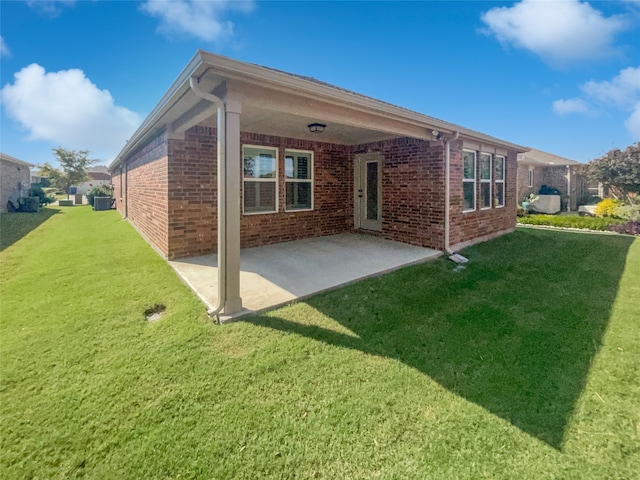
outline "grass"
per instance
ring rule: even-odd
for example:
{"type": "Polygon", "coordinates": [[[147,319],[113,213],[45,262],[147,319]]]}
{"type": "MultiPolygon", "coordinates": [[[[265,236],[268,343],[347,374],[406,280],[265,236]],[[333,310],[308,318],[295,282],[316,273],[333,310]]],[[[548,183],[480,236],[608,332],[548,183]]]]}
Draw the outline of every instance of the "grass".
{"type": "Polygon", "coordinates": [[[0,477],[4,478],[261,478],[504,479],[637,478],[640,463],[640,239],[525,229],[464,251],[472,262],[456,274],[446,258],[371,279],[248,320],[220,327],[211,325],[198,301],[165,264],[114,211],[94,212],[88,207],[64,208],[0,254],[2,380],[0,389],[0,477]],[[162,320],[146,322],[144,312],[158,303],[167,306],[162,320]]]}
{"type": "Polygon", "coordinates": [[[621,219],[609,217],[593,217],[574,215],[557,215],[532,214],[521,217],[518,217],[518,223],[528,225],[540,225],[564,228],[573,228],[594,230],[603,231],[607,231],[611,225],[615,225],[627,222],[621,219]]]}
{"type": "Polygon", "coordinates": [[[30,213],[0,213],[0,252],[11,245],[54,215],[57,211],[53,209],[42,209],[38,212],[30,213]]]}

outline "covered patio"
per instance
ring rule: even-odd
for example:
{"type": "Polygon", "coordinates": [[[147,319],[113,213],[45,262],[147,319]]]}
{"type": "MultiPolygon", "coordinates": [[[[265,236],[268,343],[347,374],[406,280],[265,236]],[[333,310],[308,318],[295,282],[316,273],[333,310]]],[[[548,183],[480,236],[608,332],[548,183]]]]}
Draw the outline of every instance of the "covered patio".
{"type": "MultiPolygon", "coordinates": [[[[224,321],[269,309],[308,297],[315,294],[369,277],[379,275],[402,267],[438,258],[443,252],[392,241],[364,234],[345,233],[341,234],[251,248],[241,250],[240,273],[240,293],[244,307],[240,312],[220,317],[224,321]]],[[[217,303],[218,281],[217,256],[212,254],[171,261],[169,263],[180,276],[210,309],[217,303]]]]}

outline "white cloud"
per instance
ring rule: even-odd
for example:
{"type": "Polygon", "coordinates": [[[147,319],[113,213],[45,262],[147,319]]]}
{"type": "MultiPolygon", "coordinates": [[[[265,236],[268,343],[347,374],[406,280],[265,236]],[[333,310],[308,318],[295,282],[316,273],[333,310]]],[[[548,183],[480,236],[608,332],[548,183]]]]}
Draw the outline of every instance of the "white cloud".
{"type": "Polygon", "coordinates": [[[33,10],[43,15],[52,17],[56,17],[61,14],[62,10],[65,6],[71,6],[76,3],[76,0],[27,0],[28,6],[33,10]]]}
{"type": "Polygon", "coordinates": [[[0,36],[0,56],[2,57],[6,57],[11,55],[10,49],[9,49],[2,36],[0,36]]]}
{"type": "Polygon", "coordinates": [[[610,81],[595,81],[591,80],[580,87],[583,92],[589,97],[601,103],[611,103],[620,108],[626,108],[636,103],[640,96],[640,68],[629,67],[620,71],[620,73],[610,81]]]}
{"type": "Polygon", "coordinates": [[[590,80],[579,87],[586,99],[580,98],[575,98],[567,100],[556,100],[552,107],[555,112],[561,115],[572,113],[592,113],[593,109],[589,107],[589,102],[602,110],[613,108],[632,112],[630,116],[625,122],[625,126],[634,139],[640,140],[640,66],[638,67],[630,67],[623,69],[611,80],[600,81],[590,80]]]}
{"type": "Polygon", "coordinates": [[[115,105],[113,98],[108,90],[101,90],[87,78],[82,70],[73,69],[47,73],[44,68],[37,64],[31,64],[14,75],[14,83],[5,85],[0,91],[0,99],[7,114],[29,132],[29,140],[46,140],[66,148],[90,150],[94,154],[106,157],[115,156],[140,123],[141,119],[139,115],[123,107],[115,105]]]}
{"type": "Polygon", "coordinates": [[[590,110],[589,106],[583,99],[577,98],[565,100],[563,99],[557,100],[553,102],[553,109],[556,113],[560,115],[564,115],[574,113],[588,113],[590,110]]]}
{"type": "Polygon", "coordinates": [[[635,141],[640,141],[640,101],[635,106],[631,115],[625,122],[625,126],[635,141]]]}
{"type": "Polygon", "coordinates": [[[575,0],[551,1],[523,0],[510,7],[495,7],[482,14],[481,19],[488,27],[488,33],[494,35],[501,43],[530,51],[541,57],[546,62],[557,66],[561,66],[577,61],[587,61],[610,56],[616,53],[613,43],[615,35],[629,27],[625,16],[619,15],[607,17],[587,3],[575,0]]]}
{"type": "Polygon", "coordinates": [[[141,7],[142,11],[160,19],[159,32],[166,34],[185,34],[206,41],[216,41],[233,35],[233,23],[224,18],[226,14],[232,11],[247,13],[253,10],[254,4],[252,0],[245,1],[229,0],[211,0],[207,1],[195,0],[147,0],[141,7]]]}

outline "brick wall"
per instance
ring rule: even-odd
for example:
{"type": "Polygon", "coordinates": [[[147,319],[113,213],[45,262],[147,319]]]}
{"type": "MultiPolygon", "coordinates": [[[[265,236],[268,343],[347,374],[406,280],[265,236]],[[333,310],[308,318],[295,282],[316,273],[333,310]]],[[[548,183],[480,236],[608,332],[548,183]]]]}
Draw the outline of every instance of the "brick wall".
{"type": "Polygon", "coordinates": [[[138,230],[144,236],[165,256],[170,256],[168,237],[168,164],[167,137],[165,133],[161,133],[140,149],[125,159],[124,168],[116,170],[113,174],[112,180],[115,186],[116,207],[123,216],[127,216],[130,221],[138,230]]]}
{"type": "Polygon", "coordinates": [[[353,226],[353,167],[348,147],[329,143],[277,137],[252,133],[243,133],[241,137],[243,144],[277,147],[279,155],[278,163],[279,183],[278,191],[279,197],[279,212],[274,214],[246,215],[241,219],[241,244],[243,248],[313,237],[336,234],[351,230],[353,226]],[[285,149],[309,150],[314,152],[314,211],[285,212],[284,163],[285,149]]]}
{"type": "Polygon", "coordinates": [[[443,248],[444,242],[444,149],[441,142],[431,142],[406,137],[387,141],[355,146],[352,155],[353,159],[360,152],[372,151],[381,153],[384,158],[382,169],[382,231],[379,235],[385,238],[415,245],[439,249],[443,248]]]}
{"type": "MultiPolygon", "coordinates": [[[[347,147],[332,144],[242,132],[240,143],[278,148],[278,185],[279,209],[278,213],[245,215],[241,216],[241,247],[244,248],[339,233],[350,230],[353,222],[352,189],[352,165],[347,147]],[[285,212],[284,163],[285,148],[314,151],[314,211],[285,212]]],[[[211,127],[195,126],[187,132],[184,140],[169,139],[169,170],[171,181],[169,185],[169,259],[215,252],[217,240],[216,149],[216,131],[211,127]]]]}
{"type": "Polygon", "coordinates": [[[542,184],[544,184],[543,175],[544,167],[541,166],[533,167],[533,187],[528,187],[529,172],[530,166],[526,165],[518,164],[517,169],[517,197],[516,195],[517,203],[520,205],[525,197],[532,193],[537,195],[542,184]]]}
{"type": "Polygon", "coordinates": [[[24,165],[20,165],[13,162],[2,160],[0,163],[0,211],[7,212],[7,204],[9,197],[13,197],[17,198],[26,195],[30,187],[30,170],[28,166],[24,165]]]}
{"type": "Polygon", "coordinates": [[[169,221],[168,228],[170,258],[176,258],[207,253],[215,251],[216,235],[215,229],[217,222],[216,162],[217,144],[215,128],[196,126],[186,132],[184,140],[169,139],[168,144],[170,181],[169,185],[168,202],[169,221]]]}
{"type": "Polygon", "coordinates": [[[522,202],[523,197],[532,193],[537,195],[541,186],[546,185],[550,187],[556,188],[563,193],[562,206],[563,210],[565,210],[567,203],[572,211],[577,209],[578,205],[589,197],[588,182],[585,176],[579,173],[579,169],[575,166],[571,168],[570,188],[571,192],[567,192],[567,181],[566,177],[567,171],[567,166],[548,167],[538,166],[534,168],[534,183],[533,187],[528,187],[528,165],[518,165],[518,193],[517,195],[518,203],[522,202]]]}
{"type": "MultiPolygon", "coordinates": [[[[351,147],[319,142],[241,132],[241,143],[278,148],[278,185],[279,207],[276,213],[245,215],[241,217],[241,247],[244,248],[345,232],[353,229],[353,189],[354,161],[357,154],[369,151],[380,152],[384,158],[382,169],[382,231],[376,234],[389,239],[436,249],[444,249],[444,147],[441,143],[408,138],[401,138],[351,147]],[[285,212],[284,159],[286,149],[314,151],[314,207],[313,211],[285,212]]],[[[217,201],[216,188],[216,133],[212,127],[196,126],[187,131],[183,140],[167,138],[163,133],[127,159],[123,171],[113,172],[118,211],[127,216],[138,230],[166,256],[171,259],[214,252],[216,248],[217,201]]],[[[516,181],[516,154],[509,151],[506,162],[505,207],[462,214],[462,141],[451,144],[451,245],[471,242],[515,227],[516,181]]]]}
{"type": "MultiPolygon", "coordinates": [[[[462,142],[458,141],[451,144],[451,192],[450,215],[450,244],[454,250],[477,241],[483,241],[515,228],[516,221],[517,185],[517,156],[515,151],[509,151],[506,157],[505,166],[505,207],[495,207],[485,210],[480,210],[479,204],[480,198],[480,182],[476,180],[476,211],[463,213],[463,198],[462,181],[463,177],[462,162],[462,142]]],[[[476,179],[479,179],[479,160],[477,164],[476,179]]],[[[492,192],[495,192],[495,183],[493,179],[492,192]]]]}

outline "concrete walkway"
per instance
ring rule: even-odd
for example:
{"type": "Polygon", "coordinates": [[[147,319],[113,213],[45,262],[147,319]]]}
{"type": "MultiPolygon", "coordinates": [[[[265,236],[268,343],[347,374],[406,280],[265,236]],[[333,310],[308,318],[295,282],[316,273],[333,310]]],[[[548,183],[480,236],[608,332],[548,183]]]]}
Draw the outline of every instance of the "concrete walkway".
{"type": "MultiPolygon", "coordinates": [[[[371,236],[351,233],[308,239],[246,249],[241,250],[240,288],[244,309],[237,317],[273,308],[308,296],[371,276],[379,275],[408,265],[424,262],[438,257],[443,253],[435,250],[408,245],[371,236]]],[[[210,309],[217,303],[217,255],[206,255],[177,260],[168,262],[174,269],[210,309]]]]}

